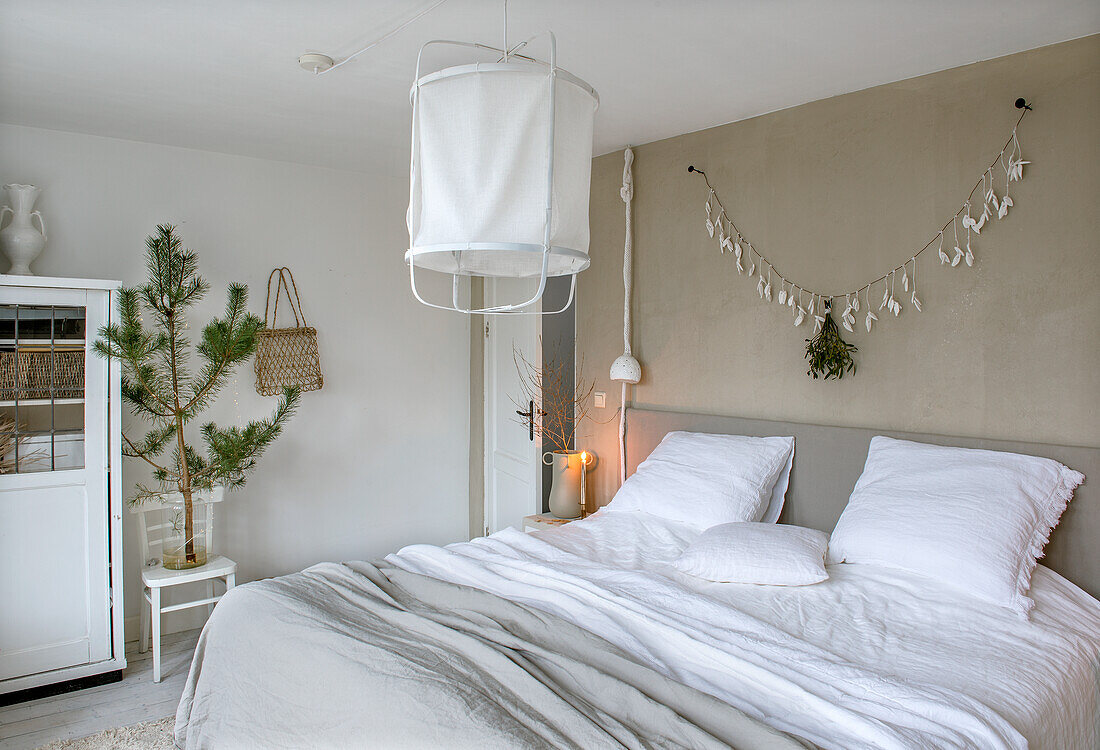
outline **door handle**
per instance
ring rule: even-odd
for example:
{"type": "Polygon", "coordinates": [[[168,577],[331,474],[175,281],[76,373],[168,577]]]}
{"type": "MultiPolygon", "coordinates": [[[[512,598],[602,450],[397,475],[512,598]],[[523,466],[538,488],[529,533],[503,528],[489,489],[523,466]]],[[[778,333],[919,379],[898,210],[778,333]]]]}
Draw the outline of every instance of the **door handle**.
{"type": "MultiPolygon", "coordinates": [[[[527,411],[516,410],[516,414],[526,419],[528,423],[529,433],[529,441],[534,441],[534,423],[536,412],[533,400],[529,400],[529,407],[527,411]]],[[[546,412],[541,410],[536,411],[538,416],[545,416],[546,412]]]]}

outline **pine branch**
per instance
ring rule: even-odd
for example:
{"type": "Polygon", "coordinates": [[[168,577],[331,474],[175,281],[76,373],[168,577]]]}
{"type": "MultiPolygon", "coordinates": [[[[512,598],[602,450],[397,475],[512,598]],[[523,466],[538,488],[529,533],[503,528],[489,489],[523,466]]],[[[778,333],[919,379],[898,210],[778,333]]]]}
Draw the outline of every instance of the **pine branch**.
{"type": "Polygon", "coordinates": [[[223,430],[211,422],[202,426],[202,434],[207,444],[209,466],[202,473],[201,479],[224,484],[228,487],[238,487],[244,483],[247,471],[254,467],[256,460],[263,452],[280,434],[285,423],[294,414],[300,399],[300,391],[296,388],[285,388],[272,418],[252,421],[243,428],[235,426],[223,430]]]}
{"type": "Polygon", "coordinates": [[[228,289],[225,320],[213,319],[203,330],[202,341],[198,348],[199,354],[208,362],[200,374],[200,384],[193,385],[191,398],[183,408],[185,412],[198,411],[205,407],[210,395],[223,387],[228,373],[232,368],[252,355],[256,347],[256,333],[265,326],[263,321],[247,312],[247,286],[233,283],[228,289]]]}
{"type": "Polygon", "coordinates": [[[121,379],[121,394],[130,406],[133,413],[143,415],[152,421],[167,419],[173,416],[170,411],[160,408],[161,404],[149,390],[137,384],[124,374],[121,379]]]}
{"type": "MultiPolygon", "coordinates": [[[[153,409],[146,398],[137,397],[138,405],[143,405],[163,416],[169,409],[165,386],[157,377],[156,371],[149,363],[152,358],[164,349],[168,342],[163,336],[147,334],[142,327],[137,290],[130,288],[122,288],[118,292],[120,323],[103,326],[99,332],[102,338],[93,342],[93,348],[99,355],[120,360],[129,368],[131,375],[140,387],[159,405],[161,409],[153,409]]],[[[137,394],[132,388],[131,393],[137,394]]]]}
{"type": "Polygon", "coordinates": [[[129,501],[130,507],[138,507],[147,501],[154,500],[159,501],[166,490],[170,491],[170,488],[166,487],[161,490],[155,490],[148,487],[143,484],[139,483],[135,485],[137,492],[129,501]]]}
{"type": "Polygon", "coordinates": [[[167,476],[178,476],[148,458],[147,452],[143,451],[130,440],[123,431],[122,436],[124,440],[130,448],[130,452],[123,452],[123,455],[136,458],[140,458],[154,468],[160,475],[167,476]]]}

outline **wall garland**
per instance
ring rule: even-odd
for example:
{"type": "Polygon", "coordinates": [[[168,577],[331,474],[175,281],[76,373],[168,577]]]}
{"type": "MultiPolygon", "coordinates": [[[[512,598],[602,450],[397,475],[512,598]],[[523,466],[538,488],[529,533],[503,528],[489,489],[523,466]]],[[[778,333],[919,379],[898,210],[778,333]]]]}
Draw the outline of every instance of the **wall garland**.
{"type": "Polygon", "coordinates": [[[846,304],[839,320],[846,331],[854,332],[857,322],[855,315],[865,308],[864,325],[869,334],[878,318],[871,303],[872,289],[882,281],[882,296],[877,309],[899,316],[903,309],[897,290],[909,295],[908,303],[919,313],[924,309],[917,293],[917,260],[934,245],[941,265],[954,268],[963,263],[970,268],[976,260],[971,235],[980,235],[988,220],[1005,218],[1014,203],[1010,195],[1010,184],[1022,179],[1024,166],[1031,162],[1023,160],[1017,129],[1032,106],[1020,98],[1014,103],[1022,112],[997,157],[983,172],[958,210],[929,241],[901,264],[852,291],[830,294],[807,288],[788,279],[740,232],[704,171],[689,165],[688,171],[702,176],[710,193],[705,204],[705,224],[709,237],[717,239],[720,254],[733,256],[739,274],[757,278],[756,291],[762,301],[784,305],[790,309],[794,326],[799,327],[811,316],[814,321],[813,338],[807,340],[807,357],[811,365],[808,375],[839,378],[856,368],[849,355],[856,349],[842,340],[830,314],[833,302],[842,300],[846,304]],[[981,213],[974,219],[975,194],[981,188],[981,213]],[[1004,190],[999,196],[996,190],[1002,181],[1004,190]]]}

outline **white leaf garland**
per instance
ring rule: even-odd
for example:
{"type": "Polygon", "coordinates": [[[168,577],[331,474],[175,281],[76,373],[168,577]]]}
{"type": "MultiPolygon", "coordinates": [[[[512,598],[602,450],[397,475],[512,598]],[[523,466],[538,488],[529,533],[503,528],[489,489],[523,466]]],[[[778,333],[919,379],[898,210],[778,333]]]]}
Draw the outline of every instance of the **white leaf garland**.
{"type": "MultiPolygon", "coordinates": [[[[1023,159],[1015,127],[999,156],[985,171],[961,207],[933,239],[901,265],[853,292],[831,295],[804,290],[777,272],[779,285],[773,301],[773,265],[744,238],[734,222],[726,215],[724,206],[709,182],[710,194],[704,205],[706,230],[711,238],[717,237],[720,254],[732,253],[738,274],[757,279],[756,288],[760,300],[790,307],[795,327],[803,325],[807,317],[814,317],[814,336],[822,329],[828,309],[828,302],[843,296],[846,304],[839,321],[846,331],[854,332],[857,314],[861,309],[861,292],[865,303],[864,327],[869,334],[879,319],[870,303],[871,286],[884,281],[883,295],[877,311],[887,310],[898,318],[903,308],[894,294],[899,270],[902,291],[909,294],[909,304],[919,313],[924,311],[917,289],[917,259],[935,243],[939,266],[957,268],[963,263],[971,268],[977,260],[971,243],[971,234],[979,237],[992,218],[1005,219],[1014,203],[1009,194],[1009,184],[1022,180],[1025,166],[1032,163],[1023,159]],[[944,246],[944,233],[949,225],[952,230],[954,241],[951,254],[944,246]],[[981,202],[981,212],[974,218],[971,201],[976,192],[981,202]],[[966,233],[965,243],[960,241],[958,223],[966,233]],[[809,295],[808,305],[803,303],[803,291],[809,295]],[[745,248],[749,251],[745,271],[745,248]],[[1003,186],[1003,194],[996,192],[1003,186]]],[[[699,173],[706,179],[705,172],[691,170],[699,173]]]]}

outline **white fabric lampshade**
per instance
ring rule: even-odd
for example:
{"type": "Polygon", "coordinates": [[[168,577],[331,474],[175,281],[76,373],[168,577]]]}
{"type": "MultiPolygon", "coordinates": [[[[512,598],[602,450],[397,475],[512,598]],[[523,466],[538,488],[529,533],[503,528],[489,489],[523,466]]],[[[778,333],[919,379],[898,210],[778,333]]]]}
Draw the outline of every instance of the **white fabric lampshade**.
{"type": "Polygon", "coordinates": [[[547,65],[512,60],[504,63],[475,64],[452,67],[421,77],[414,91],[413,155],[408,223],[411,244],[405,258],[417,267],[458,275],[500,277],[539,277],[542,271],[546,232],[548,186],[552,201],[548,277],[574,274],[589,266],[589,198],[594,114],[598,100],[592,88],[559,68],[553,78],[554,93],[553,164],[549,162],[551,70],[547,65]],[[547,184],[552,165],[552,186],[547,184]]]}

